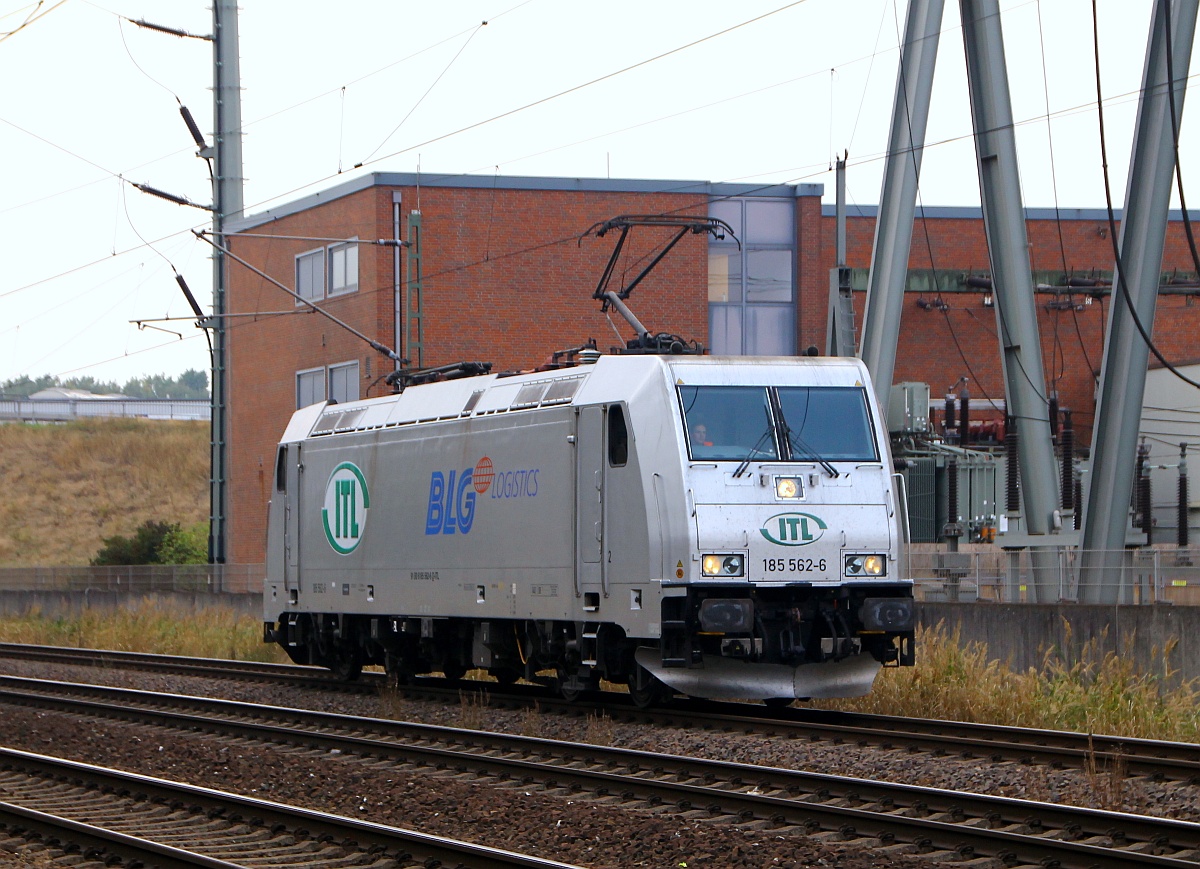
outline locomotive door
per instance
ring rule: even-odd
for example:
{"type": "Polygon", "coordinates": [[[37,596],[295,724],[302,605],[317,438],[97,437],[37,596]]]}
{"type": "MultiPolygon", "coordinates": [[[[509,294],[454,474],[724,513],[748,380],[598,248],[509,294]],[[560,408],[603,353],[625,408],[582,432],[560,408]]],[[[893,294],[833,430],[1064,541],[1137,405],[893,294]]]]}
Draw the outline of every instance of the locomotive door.
{"type": "Polygon", "coordinates": [[[284,572],[285,588],[299,592],[300,584],[300,546],[301,488],[302,456],[300,443],[295,443],[282,448],[286,451],[285,466],[285,485],[284,496],[285,500],[284,559],[285,568],[284,572]]]}
{"type": "Polygon", "coordinates": [[[585,596],[585,608],[592,601],[599,606],[599,595],[604,585],[604,504],[605,472],[604,449],[604,410],[599,407],[587,406],[577,412],[576,449],[576,593],[585,596]]]}

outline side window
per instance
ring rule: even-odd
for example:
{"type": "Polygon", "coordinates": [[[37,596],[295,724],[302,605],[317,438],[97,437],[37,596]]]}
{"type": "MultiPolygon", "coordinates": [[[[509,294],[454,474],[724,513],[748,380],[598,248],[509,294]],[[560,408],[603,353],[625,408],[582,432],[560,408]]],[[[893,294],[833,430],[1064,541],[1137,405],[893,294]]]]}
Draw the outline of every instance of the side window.
{"type": "Polygon", "coordinates": [[[358,290],[358,246],[356,242],[334,245],[329,248],[329,295],[333,295],[352,292],[358,290]]]}
{"type": "Polygon", "coordinates": [[[296,377],[296,408],[300,409],[326,400],[325,368],[319,368],[310,370],[297,372],[296,377]]]}
{"type": "Polygon", "coordinates": [[[628,460],[628,431],[624,413],[621,405],[613,405],[608,408],[608,458],[610,466],[624,466],[628,460]]]}
{"type": "Polygon", "coordinates": [[[276,491],[282,493],[286,491],[286,473],[288,449],[286,445],[282,445],[278,448],[275,475],[275,487],[276,491]]]}
{"type": "Polygon", "coordinates": [[[325,296],[325,252],[323,248],[296,256],[296,293],[306,300],[319,300],[325,296]]]}
{"type": "Polygon", "coordinates": [[[358,400],[359,396],[359,363],[355,361],[329,367],[329,399],[339,403],[358,400]]]}

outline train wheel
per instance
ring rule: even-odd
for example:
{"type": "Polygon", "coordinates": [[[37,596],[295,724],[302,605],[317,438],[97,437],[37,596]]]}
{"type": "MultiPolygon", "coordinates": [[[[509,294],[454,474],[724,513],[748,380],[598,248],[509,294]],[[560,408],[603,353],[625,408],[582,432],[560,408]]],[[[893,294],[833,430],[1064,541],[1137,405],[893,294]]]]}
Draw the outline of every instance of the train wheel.
{"type": "Polygon", "coordinates": [[[341,681],[356,681],[362,673],[362,660],[356,651],[343,651],[330,668],[334,676],[341,681]]]}
{"type": "Polygon", "coordinates": [[[569,702],[575,702],[586,693],[595,687],[594,680],[575,672],[569,673],[565,668],[559,668],[557,681],[558,689],[562,697],[569,702]]]}
{"type": "Polygon", "coordinates": [[[462,679],[465,675],[467,671],[465,666],[457,662],[445,661],[442,667],[442,672],[447,679],[456,681],[462,679]]]}
{"type": "Polygon", "coordinates": [[[670,699],[671,692],[661,681],[640,668],[638,672],[628,680],[628,688],[631,699],[637,708],[644,709],[659,705],[670,699]]]}
{"type": "Polygon", "coordinates": [[[781,709],[790,707],[793,705],[795,698],[779,697],[768,698],[763,701],[765,706],[772,709],[781,709]]]}

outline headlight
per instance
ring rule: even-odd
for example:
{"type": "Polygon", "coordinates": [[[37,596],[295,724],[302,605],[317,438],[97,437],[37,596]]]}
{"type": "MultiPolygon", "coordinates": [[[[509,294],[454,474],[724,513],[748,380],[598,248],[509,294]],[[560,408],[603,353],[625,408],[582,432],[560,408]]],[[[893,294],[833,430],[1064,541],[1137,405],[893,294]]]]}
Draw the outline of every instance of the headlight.
{"type": "Polygon", "coordinates": [[[702,573],[706,576],[739,577],[744,575],[744,557],[739,554],[705,554],[702,558],[702,573]]]}
{"type": "Polygon", "coordinates": [[[742,599],[714,599],[703,600],[699,612],[700,627],[704,632],[721,633],[748,633],[752,631],[754,616],[753,601],[742,599]]]}
{"type": "Polygon", "coordinates": [[[802,480],[798,477],[775,477],[775,494],[777,499],[786,500],[796,500],[802,498],[804,493],[802,480]]]}
{"type": "Polygon", "coordinates": [[[886,575],[886,557],[878,554],[857,554],[845,556],[845,575],[849,577],[857,577],[864,576],[877,577],[886,575]]]}

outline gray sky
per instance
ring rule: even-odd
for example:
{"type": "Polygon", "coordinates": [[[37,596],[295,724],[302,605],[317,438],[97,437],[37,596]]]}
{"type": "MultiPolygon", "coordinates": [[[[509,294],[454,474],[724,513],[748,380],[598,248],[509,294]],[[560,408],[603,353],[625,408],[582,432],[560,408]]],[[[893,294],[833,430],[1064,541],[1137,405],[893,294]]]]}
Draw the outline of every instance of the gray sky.
{"type": "MultiPolygon", "coordinates": [[[[867,204],[878,200],[906,4],[904,0],[742,0],[739,4],[709,0],[612,0],[603,4],[558,0],[457,0],[440,3],[350,0],[340,4],[247,0],[239,15],[247,214],[372,171],[670,179],[775,183],[823,183],[832,202],[831,154],[850,151],[850,201],[867,204]]],[[[208,174],[178,113],[177,98],[187,105],[208,137],[212,128],[210,43],[143,30],[123,20],[140,18],[203,35],[211,31],[211,9],[198,1],[0,0],[0,179],[0,230],[9,254],[0,275],[0,379],[48,374],[120,381],[139,375],[209,368],[206,341],[190,322],[159,324],[182,335],[138,328],[129,321],[189,315],[170,266],[180,270],[205,308],[211,297],[210,249],[188,231],[206,224],[206,213],[145,196],[126,182],[143,182],[205,204],[212,200],[208,174]]],[[[1090,0],[1001,0],[1025,204],[1071,207],[1104,207],[1096,115],[1090,0]]],[[[979,204],[957,3],[946,4],[920,195],[926,205],[979,204]]],[[[1152,0],[1100,0],[1101,54],[1110,173],[1117,207],[1122,203],[1152,0]]],[[[1180,145],[1186,190],[1200,207],[1200,151],[1195,122],[1185,114],[1180,145]]],[[[597,276],[580,275],[581,305],[597,276]]]]}

